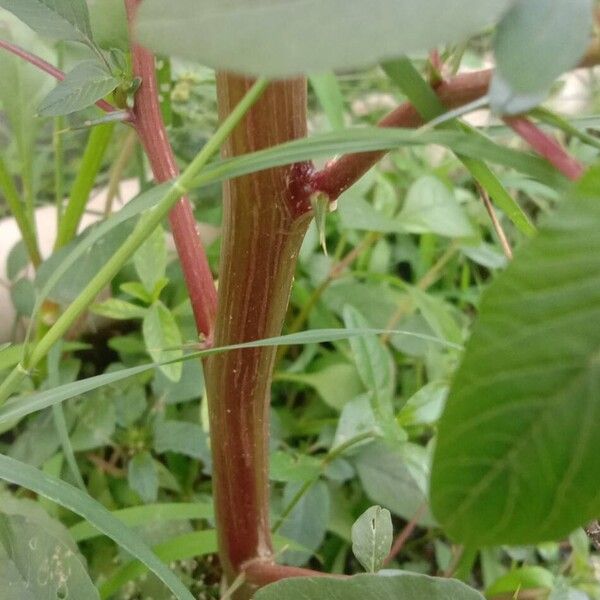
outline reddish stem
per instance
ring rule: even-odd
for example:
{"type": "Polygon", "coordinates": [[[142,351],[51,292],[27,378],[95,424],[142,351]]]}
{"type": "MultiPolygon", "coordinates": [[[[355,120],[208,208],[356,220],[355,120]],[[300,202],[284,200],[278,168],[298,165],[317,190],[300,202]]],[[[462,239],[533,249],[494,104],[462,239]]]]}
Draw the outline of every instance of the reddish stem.
{"type": "Polygon", "coordinates": [[[282,579],[298,577],[326,577],[338,579],[346,579],[350,576],[344,575],[338,575],[317,571],[310,569],[281,565],[259,560],[247,562],[243,567],[247,582],[255,586],[260,587],[273,583],[282,579]]]}
{"type": "Polygon", "coordinates": [[[555,168],[561,172],[568,178],[574,181],[578,180],[584,173],[584,166],[568,153],[559,143],[555,138],[543,132],[540,128],[527,118],[521,117],[505,117],[504,121],[508,125],[520,136],[539,154],[548,160],[555,168]]]}
{"type": "MultiPolygon", "coordinates": [[[[333,200],[350,187],[385,155],[387,151],[374,151],[345,155],[331,162],[322,170],[313,175],[313,184],[315,189],[325,193],[333,200]]],[[[492,70],[485,70],[462,74],[446,82],[440,84],[435,90],[445,106],[451,109],[468,103],[482,97],[487,93],[493,72],[492,70]]],[[[418,112],[410,102],[401,105],[381,120],[378,126],[385,127],[398,127],[413,128],[422,125],[423,121],[418,112]]]]}
{"type": "MultiPolygon", "coordinates": [[[[211,345],[217,309],[217,301],[216,290],[206,254],[201,242],[191,204],[187,196],[183,196],[170,212],[169,219],[175,243],[187,286],[198,331],[204,335],[206,345],[211,345]]],[[[155,63],[153,54],[138,44],[132,43],[132,63],[134,75],[141,78],[141,85],[136,95],[133,113],[133,123],[150,162],[154,177],[158,183],[170,180],[178,176],[179,172],[162,117],[158,100],[159,93],[155,70],[155,63]]],[[[140,0],[125,0],[130,33],[133,39],[132,27],[140,0]]]]}
{"type": "MultiPolygon", "coordinates": [[[[59,81],[63,81],[66,75],[63,71],[55,67],[40,57],[29,52],[20,47],[5,40],[0,40],[0,47],[30,63],[31,64],[59,81]]],[[[118,109],[106,101],[102,99],[96,102],[97,107],[108,113],[117,111],[118,109]]]]}

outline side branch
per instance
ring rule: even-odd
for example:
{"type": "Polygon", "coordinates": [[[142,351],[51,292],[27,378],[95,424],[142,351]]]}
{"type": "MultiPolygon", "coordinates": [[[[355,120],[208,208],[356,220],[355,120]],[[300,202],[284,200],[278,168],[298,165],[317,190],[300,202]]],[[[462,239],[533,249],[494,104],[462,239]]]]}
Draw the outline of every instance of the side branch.
{"type": "MultiPolygon", "coordinates": [[[[170,210],[169,219],[175,243],[187,286],[198,331],[203,334],[207,345],[212,343],[212,339],[217,307],[217,299],[216,290],[206,254],[201,242],[191,204],[186,195],[170,210]]],[[[132,58],[133,74],[141,79],[142,83],[136,95],[133,113],[133,123],[147,155],[156,181],[160,183],[173,179],[178,176],[179,172],[162,117],[158,100],[159,92],[155,72],[154,54],[132,41],[132,58]]],[[[141,0],[125,0],[130,33],[133,40],[133,24],[138,6],[141,0]]]]}

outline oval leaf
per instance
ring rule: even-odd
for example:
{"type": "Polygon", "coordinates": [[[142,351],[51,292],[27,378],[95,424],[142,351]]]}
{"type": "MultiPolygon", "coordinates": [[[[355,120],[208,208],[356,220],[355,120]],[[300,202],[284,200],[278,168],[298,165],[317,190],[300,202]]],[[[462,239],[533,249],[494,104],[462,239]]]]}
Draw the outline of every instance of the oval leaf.
{"type": "Polygon", "coordinates": [[[393,529],[390,511],[379,506],[373,506],[365,511],[352,526],[352,550],[355,556],[368,572],[375,573],[381,569],[390,551],[393,539],[393,529]]]}
{"type": "MultiPolygon", "coordinates": [[[[435,515],[453,537],[468,545],[527,544],[561,538],[600,514],[600,500],[596,475],[600,470],[596,423],[600,422],[600,244],[600,204],[598,196],[565,202],[544,228],[488,290],[482,301],[480,316],[451,389],[447,407],[441,420],[432,476],[432,503],[435,515]]],[[[598,189],[599,171],[589,180],[592,188],[598,189]]]]}
{"type": "MultiPolygon", "coordinates": [[[[172,314],[162,302],[157,301],[147,311],[142,324],[143,337],[148,352],[154,361],[161,363],[165,361],[173,360],[183,357],[181,334],[172,314]]],[[[177,381],[181,378],[182,366],[180,362],[161,364],[160,369],[171,381],[177,381]]]]}
{"type": "Polygon", "coordinates": [[[162,0],[146,0],[141,8],[138,31],[142,43],[162,54],[172,54],[198,61],[211,67],[270,77],[285,77],[303,72],[353,68],[371,65],[383,59],[432,48],[443,42],[455,42],[470,36],[496,20],[510,4],[511,0],[399,0],[288,0],[283,1],[259,0],[250,3],[246,0],[178,0],[166,3],[162,0]]]}
{"type": "Polygon", "coordinates": [[[593,0],[519,0],[509,11],[498,27],[494,45],[497,65],[497,75],[492,83],[490,100],[493,108],[498,112],[512,113],[523,112],[538,104],[558,76],[575,66],[584,53],[589,40],[593,21],[593,0]]]}
{"type": "Polygon", "coordinates": [[[77,41],[92,45],[92,35],[88,8],[85,0],[0,0],[0,7],[7,9],[42,36],[65,40],[77,41]]]}
{"type": "Polygon", "coordinates": [[[435,578],[410,572],[391,576],[359,575],[346,579],[336,579],[324,577],[310,578],[294,578],[281,581],[264,587],[255,594],[255,600],[279,600],[283,599],[322,600],[395,600],[401,599],[420,600],[482,600],[483,596],[473,589],[456,580],[435,578]]]}
{"type": "Polygon", "coordinates": [[[41,116],[55,116],[66,115],[87,108],[114,90],[120,82],[97,61],[92,60],[79,63],[41,102],[38,111],[41,116]]]}

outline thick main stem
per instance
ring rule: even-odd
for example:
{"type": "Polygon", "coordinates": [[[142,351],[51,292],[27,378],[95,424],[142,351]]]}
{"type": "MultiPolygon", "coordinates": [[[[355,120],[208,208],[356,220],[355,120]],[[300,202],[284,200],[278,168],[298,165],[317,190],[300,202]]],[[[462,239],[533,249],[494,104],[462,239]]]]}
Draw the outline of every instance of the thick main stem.
{"type": "MultiPolygon", "coordinates": [[[[224,220],[215,344],[220,345],[249,341],[279,335],[287,308],[297,256],[309,220],[305,209],[310,205],[303,184],[309,172],[306,164],[263,171],[229,181],[224,188],[224,220]]],[[[212,357],[204,364],[209,401],[213,466],[213,489],[221,560],[228,580],[232,581],[245,562],[256,559],[270,561],[272,554],[269,513],[268,447],[270,387],[275,352],[273,348],[258,348],[230,352],[212,357]]],[[[306,136],[306,82],[300,79],[273,83],[232,134],[223,152],[227,156],[235,156],[306,136]]],[[[220,117],[227,115],[252,84],[250,79],[219,73],[217,82],[220,117]]]]}

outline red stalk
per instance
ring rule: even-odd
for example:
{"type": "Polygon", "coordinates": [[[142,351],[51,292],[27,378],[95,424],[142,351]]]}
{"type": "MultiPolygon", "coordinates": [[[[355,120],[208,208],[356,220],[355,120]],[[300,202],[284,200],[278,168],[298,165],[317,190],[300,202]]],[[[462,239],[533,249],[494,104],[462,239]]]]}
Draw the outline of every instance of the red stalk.
{"type": "Polygon", "coordinates": [[[583,175],[585,168],[563,148],[555,138],[547,134],[525,117],[505,117],[504,121],[538,153],[549,161],[555,168],[561,172],[568,178],[574,181],[578,180],[583,175]]]}
{"type": "MultiPolygon", "coordinates": [[[[187,286],[198,331],[204,335],[206,346],[212,343],[213,328],[217,312],[216,291],[207,258],[199,236],[191,204],[187,196],[183,196],[170,212],[169,219],[175,243],[187,286]]],[[[156,181],[160,183],[170,180],[178,176],[179,172],[162,117],[158,100],[159,95],[153,54],[138,44],[132,42],[132,63],[134,76],[141,78],[141,85],[137,92],[133,112],[133,124],[148,157],[156,181]]],[[[133,37],[132,27],[140,0],[125,0],[131,37],[133,37]]]]}

